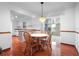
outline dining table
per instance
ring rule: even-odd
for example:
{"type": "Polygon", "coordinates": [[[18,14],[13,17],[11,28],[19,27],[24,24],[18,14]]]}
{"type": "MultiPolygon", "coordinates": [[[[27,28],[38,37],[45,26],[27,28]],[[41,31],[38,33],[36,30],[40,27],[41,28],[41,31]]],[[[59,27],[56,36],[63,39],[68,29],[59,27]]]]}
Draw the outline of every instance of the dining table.
{"type": "Polygon", "coordinates": [[[50,36],[48,34],[42,33],[33,33],[32,32],[31,37],[40,38],[44,38],[50,36]]]}
{"type": "Polygon", "coordinates": [[[39,50],[41,50],[41,47],[43,51],[43,47],[41,41],[42,40],[47,39],[47,38],[49,35],[45,33],[31,33],[31,37],[37,40],[38,44],[39,46],[40,44],[39,50]]]}

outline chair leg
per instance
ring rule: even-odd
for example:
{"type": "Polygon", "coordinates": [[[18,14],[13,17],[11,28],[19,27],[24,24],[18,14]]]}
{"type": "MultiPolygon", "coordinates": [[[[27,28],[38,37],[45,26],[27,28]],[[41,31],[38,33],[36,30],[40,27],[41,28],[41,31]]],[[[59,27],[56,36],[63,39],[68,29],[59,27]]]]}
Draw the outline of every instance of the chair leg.
{"type": "Polygon", "coordinates": [[[49,57],[49,46],[47,44],[48,55],[49,57]]]}
{"type": "Polygon", "coordinates": [[[32,57],[32,48],[30,53],[31,55],[32,57]]]}
{"type": "Polygon", "coordinates": [[[48,55],[49,56],[51,56],[51,45],[47,45],[48,55]]]}
{"type": "Polygon", "coordinates": [[[24,54],[26,57],[26,53],[29,55],[27,56],[31,55],[30,49],[29,48],[25,48],[24,54]],[[27,50],[28,50],[29,51],[27,51],[27,50]]]}
{"type": "Polygon", "coordinates": [[[26,49],[25,47],[24,54],[25,56],[26,54],[26,49]]]}
{"type": "Polygon", "coordinates": [[[50,44],[50,55],[52,55],[52,48],[50,44]]]}

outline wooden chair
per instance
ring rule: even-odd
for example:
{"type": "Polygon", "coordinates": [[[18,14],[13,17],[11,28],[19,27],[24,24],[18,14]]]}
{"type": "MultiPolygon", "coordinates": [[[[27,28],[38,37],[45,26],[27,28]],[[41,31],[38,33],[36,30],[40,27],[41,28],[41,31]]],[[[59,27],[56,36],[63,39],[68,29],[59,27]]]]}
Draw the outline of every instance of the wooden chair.
{"type": "Polygon", "coordinates": [[[34,42],[33,42],[32,38],[28,32],[24,32],[24,36],[26,45],[24,53],[25,56],[27,52],[28,54],[26,55],[31,55],[32,57],[32,54],[38,50],[38,44],[34,42]]]}
{"type": "Polygon", "coordinates": [[[51,36],[50,34],[47,38],[41,41],[41,45],[43,46],[43,50],[46,49],[47,50],[49,55],[51,55],[52,48],[51,45],[51,36]]]}
{"type": "Polygon", "coordinates": [[[51,54],[51,49],[52,51],[51,44],[51,36],[48,32],[41,30],[35,32],[38,33],[48,34],[50,36],[43,38],[39,38],[41,39],[40,42],[41,42],[39,46],[41,51],[42,50],[43,50],[47,49],[50,56],[51,54]],[[46,48],[45,49],[45,47],[46,47],[46,48]]]}

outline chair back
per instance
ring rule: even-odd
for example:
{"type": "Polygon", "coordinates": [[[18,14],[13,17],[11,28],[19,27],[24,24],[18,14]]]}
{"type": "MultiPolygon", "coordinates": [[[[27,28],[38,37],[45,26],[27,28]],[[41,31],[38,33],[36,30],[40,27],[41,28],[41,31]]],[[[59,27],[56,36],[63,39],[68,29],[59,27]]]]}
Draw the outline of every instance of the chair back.
{"type": "Polygon", "coordinates": [[[27,45],[31,44],[32,43],[32,39],[31,35],[27,32],[24,32],[24,38],[27,45]]]}

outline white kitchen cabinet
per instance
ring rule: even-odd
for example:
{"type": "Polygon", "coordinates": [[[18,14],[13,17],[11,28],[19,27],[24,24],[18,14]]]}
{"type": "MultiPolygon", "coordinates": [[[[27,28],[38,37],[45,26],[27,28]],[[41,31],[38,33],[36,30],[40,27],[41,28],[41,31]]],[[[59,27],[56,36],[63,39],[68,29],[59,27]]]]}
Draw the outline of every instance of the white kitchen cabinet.
{"type": "Polygon", "coordinates": [[[11,34],[0,34],[0,47],[3,49],[1,50],[9,48],[12,46],[12,41],[11,34]]]}

